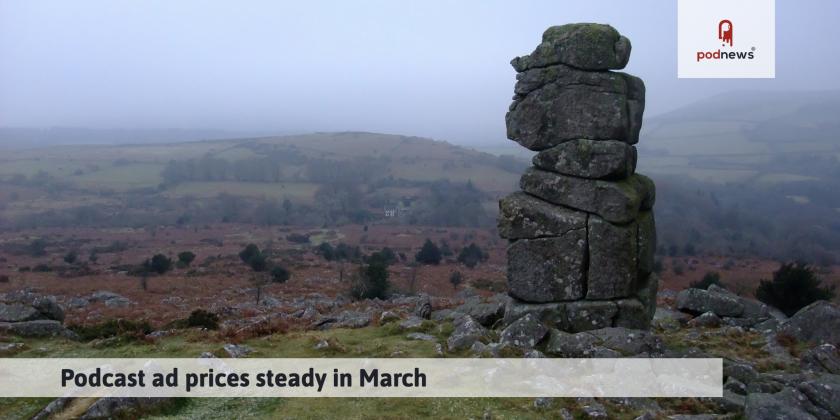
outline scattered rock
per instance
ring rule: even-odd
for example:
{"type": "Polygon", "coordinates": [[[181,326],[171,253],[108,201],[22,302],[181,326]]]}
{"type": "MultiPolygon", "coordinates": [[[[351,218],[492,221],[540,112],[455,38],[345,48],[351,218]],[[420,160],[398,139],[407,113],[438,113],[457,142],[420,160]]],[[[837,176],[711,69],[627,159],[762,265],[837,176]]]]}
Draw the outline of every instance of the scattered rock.
{"type": "Polygon", "coordinates": [[[548,329],[537,318],[530,314],[528,314],[514,322],[502,331],[499,342],[522,348],[532,349],[547,335],[548,329]]]}
{"type": "Polygon", "coordinates": [[[46,420],[56,418],[58,413],[64,410],[73,399],[68,397],[62,397],[56,399],[52,401],[43,409],[30,419],[33,420],[46,420]]]}
{"type": "Polygon", "coordinates": [[[433,335],[418,332],[414,332],[406,335],[406,338],[410,340],[427,341],[436,341],[436,337],[432,336],[433,335]]]}
{"type": "Polygon", "coordinates": [[[333,328],[362,328],[370,325],[371,313],[347,310],[334,315],[324,317],[314,323],[312,327],[323,330],[333,328]]]}
{"type": "Polygon", "coordinates": [[[0,357],[7,357],[15,354],[25,349],[26,347],[24,343],[12,342],[14,343],[0,343],[0,357]]]}
{"type": "Polygon", "coordinates": [[[808,397],[814,407],[807,410],[818,418],[835,419],[840,418],[840,397],[840,375],[825,374],[813,379],[802,382],[797,386],[797,390],[808,397]]]}
{"type": "Polygon", "coordinates": [[[797,312],[779,328],[779,332],[785,334],[792,336],[801,342],[810,342],[815,344],[830,343],[828,344],[840,345],[840,306],[826,301],[817,301],[803,308],[797,312]]]}
{"type": "Polygon", "coordinates": [[[232,358],[239,358],[245,356],[253,351],[249,346],[244,345],[240,345],[229,343],[223,346],[224,351],[232,358]]]}
{"type": "Polygon", "coordinates": [[[840,352],[836,346],[831,344],[822,344],[804,352],[801,357],[801,362],[803,369],[816,372],[823,372],[835,374],[840,374],[840,352]]]}
{"type": "Polygon", "coordinates": [[[414,310],[414,315],[422,319],[430,319],[432,311],[431,300],[428,295],[421,295],[419,298],[414,310]]]}
{"type": "Polygon", "coordinates": [[[775,394],[763,393],[752,393],[746,396],[745,404],[744,417],[749,420],[772,419],[817,419],[807,409],[812,405],[807,397],[792,388],[787,388],[775,394]]]}
{"type": "Polygon", "coordinates": [[[30,321],[11,323],[4,323],[0,322],[0,332],[23,337],[62,337],[70,339],[78,339],[77,335],[63,326],[60,321],[50,320],[34,320],[30,321]]]}
{"type": "Polygon", "coordinates": [[[322,339],[317,342],[313,347],[313,349],[317,350],[321,350],[328,349],[330,346],[329,341],[325,339],[322,339]]]}
{"type": "Polygon", "coordinates": [[[400,319],[399,315],[391,311],[383,311],[380,316],[379,321],[379,325],[383,325],[390,322],[397,321],[400,319]]]}
{"type": "Polygon", "coordinates": [[[688,325],[692,327],[715,328],[719,327],[721,324],[721,320],[715,313],[711,312],[706,312],[688,321],[688,325]]]}
{"type": "Polygon", "coordinates": [[[450,351],[455,351],[469,348],[477,341],[489,340],[490,334],[488,330],[472,318],[468,316],[464,316],[461,321],[457,323],[456,328],[447,340],[447,346],[450,351]]]}
{"type": "Polygon", "coordinates": [[[470,299],[462,305],[456,308],[455,312],[468,315],[485,327],[491,327],[504,316],[506,300],[498,299],[487,302],[481,302],[475,299],[470,299]]]}
{"type": "Polygon", "coordinates": [[[581,409],[585,415],[589,418],[608,418],[608,414],[604,405],[598,402],[593,398],[577,398],[578,403],[581,409]]]}
{"type": "Polygon", "coordinates": [[[421,327],[424,321],[424,319],[417,316],[411,316],[399,323],[399,328],[405,330],[416,329],[421,327]]]}
{"type": "Polygon", "coordinates": [[[39,311],[30,305],[21,303],[14,303],[8,304],[0,303],[0,322],[17,322],[30,321],[40,319],[45,319],[39,311]]]}
{"type": "Polygon", "coordinates": [[[744,306],[740,301],[738,297],[725,293],[709,292],[711,291],[695,288],[689,288],[680,292],[677,296],[676,307],[681,310],[696,315],[711,312],[719,317],[740,317],[744,312],[744,306]]]}

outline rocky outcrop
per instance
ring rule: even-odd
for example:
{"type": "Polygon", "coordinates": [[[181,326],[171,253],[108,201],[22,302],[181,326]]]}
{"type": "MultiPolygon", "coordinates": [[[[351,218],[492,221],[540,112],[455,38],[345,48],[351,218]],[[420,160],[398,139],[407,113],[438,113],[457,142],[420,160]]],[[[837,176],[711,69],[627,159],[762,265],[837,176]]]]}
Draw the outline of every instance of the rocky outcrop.
{"type": "Polygon", "coordinates": [[[521,190],[500,200],[499,234],[509,241],[507,274],[509,295],[515,299],[506,308],[504,320],[508,326],[528,314],[552,328],[574,332],[613,327],[647,329],[655,309],[656,277],[652,275],[656,236],[652,209],[655,199],[655,187],[650,179],[636,172],[638,136],[644,107],[644,83],[637,77],[609,70],[623,68],[629,58],[630,42],[609,25],[589,24],[572,24],[549,28],[544,34],[542,42],[531,55],[513,59],[512,64],[518,73],[514,99],[506,118],[508,137],[526,148],[539,152],[520,180],[521,190]]]}
{"type": "Polygon", "coordinates": [[[77,338],[76,334],[64,327],[62,323],[65,317],[63,309],[57,304],[54,297],[40,296],[29,293],[6,294],[7,302],[0,302],[0,333],[28,337],[61,337],[73,339],[77,338]]]}
{"type": "Polygon", "coordinates": [[[817,301],[803,308],[797,312],[788,320],[778,328],[780,332],[791,336],[802,342],[809,342],[817,344],[825,343],[837,345],[840,345],[840,306],[826,301],[817,301]]]}

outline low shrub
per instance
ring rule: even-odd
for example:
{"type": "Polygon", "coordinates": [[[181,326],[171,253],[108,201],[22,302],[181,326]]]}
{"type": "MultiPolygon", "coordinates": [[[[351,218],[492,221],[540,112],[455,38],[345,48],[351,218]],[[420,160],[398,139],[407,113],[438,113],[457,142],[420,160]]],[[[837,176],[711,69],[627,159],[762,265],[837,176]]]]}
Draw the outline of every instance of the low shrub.
{"type": "Polygon", "coordinates": [[[80,338],[86,341],[105,338],[116,337],[121,337],[133,339],[142,339],[153,330],[150,324],[146,321],[133,321],[125,319],[111,319],[98,324],[88,325],[70,325],[68,328],[78,334],[80,338]]]}

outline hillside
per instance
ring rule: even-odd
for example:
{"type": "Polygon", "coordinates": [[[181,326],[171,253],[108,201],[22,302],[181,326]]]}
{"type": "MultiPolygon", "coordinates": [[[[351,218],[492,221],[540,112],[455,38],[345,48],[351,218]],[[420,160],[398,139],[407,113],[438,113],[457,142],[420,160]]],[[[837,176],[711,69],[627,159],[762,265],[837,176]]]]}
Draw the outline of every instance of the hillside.
{"type": "Polygon", "coordinates": [[[497,199],[514,188],[524,163],[508,157],[501,157],[423,138],[370,133],[316,133],[307,135],[140,145],[81,145],[10,151],[0,158],[0,193],[5,199],[1,215],[12,225],[59,225],[114,218],[123,221],[137,219],[136,225],[154,220],[164,223],[190,219],[208,223],[221,220],[276,223],[272,209],[284,202],[297,206],[297,214],[284,218],[286,223],[321,225],[325,223],[358,222],[381,218],[386,208],[400,209],[390,217],[434,224],[486,224],[492,218],[497,199]],[[228,214],[231,207],[253,207],[248,217],[228,214]],[[261,205],[264,213],[260,218],[252,213],[261,205]],[[72,215],[48,214],[68,210],[72,215]],[[80,212],[97,216],[72,216],[80,212]],[[238,203],[246,198],[250,203],[238,203]]]}
{"type": "Polygon", "coordinates": [[[715,96],[669,113],[646,119],[642,135],[645,141],[640,144],[641,155],[650,157],[640,161],[642,168],[652,173],[673,174],[687,174],[698,180],[718,182],[756,182],[766,184],[813,179],[832,174],[823,174],[811,159],[836,161],[840,154],[840,122],[836,118],[840,110],[840,91],[806,92],[766,92],[744,91],[715,96]]]}

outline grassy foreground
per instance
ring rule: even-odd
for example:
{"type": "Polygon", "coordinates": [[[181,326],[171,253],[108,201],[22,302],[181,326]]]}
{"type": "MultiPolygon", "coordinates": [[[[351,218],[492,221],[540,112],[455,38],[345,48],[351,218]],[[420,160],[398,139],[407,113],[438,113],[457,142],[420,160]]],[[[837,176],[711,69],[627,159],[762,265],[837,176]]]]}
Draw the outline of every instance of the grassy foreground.
{"type": "MultiPolygon", "coordinates": [[[[141,418],[156,419],[189,419],[276,418],[301,419],[340,418],[351,419],[412,419],[425,418],[448,419],[482,419],[489,415],[494,419],[523,419],[560,418],[562,410],[567,410],[576,418],[586,418],[581,405],[575,399],[555,399],[549,407],[534,407],[534,399],[512,398],[254,398],[184,398],[156,412],[147,413],[141,418]]],[[[240,343],[252,347],[251,358],[316,357],[445,357],[437,354],[434,342],[408,340],[405,333],[393,324],[357,329],[338,329],[326,331],[291,332],[246,340],[240,343]],[[330,343],[329,349],[317,350],[313,346],[323,339],[330,343]]],[[[176,334],[149,341],[114,338],[82,342],[53,339],[14,339],[27,347],[10,357],[102,357],[196,357],[207,351],[224,358],[223,341],[215,331],[183,330],[176,334]]],[[[30,418],[50,402],[50,398],[0,398],[0,419],[19,419],[30,418]]],[[[703,404],[693,400],[658,400],[662,408],[672,407],[678,412],[703,412],[703,404]]],[[[633,419],[642,412],[638,409],[602,401],[612,418],[633,419]]],[[[428,322],[423,329],[443,343],[453,328],[450,324],[436,324],[428,322]]],[[[468,354],[446,354],[455,358],[468,354]]]]}

